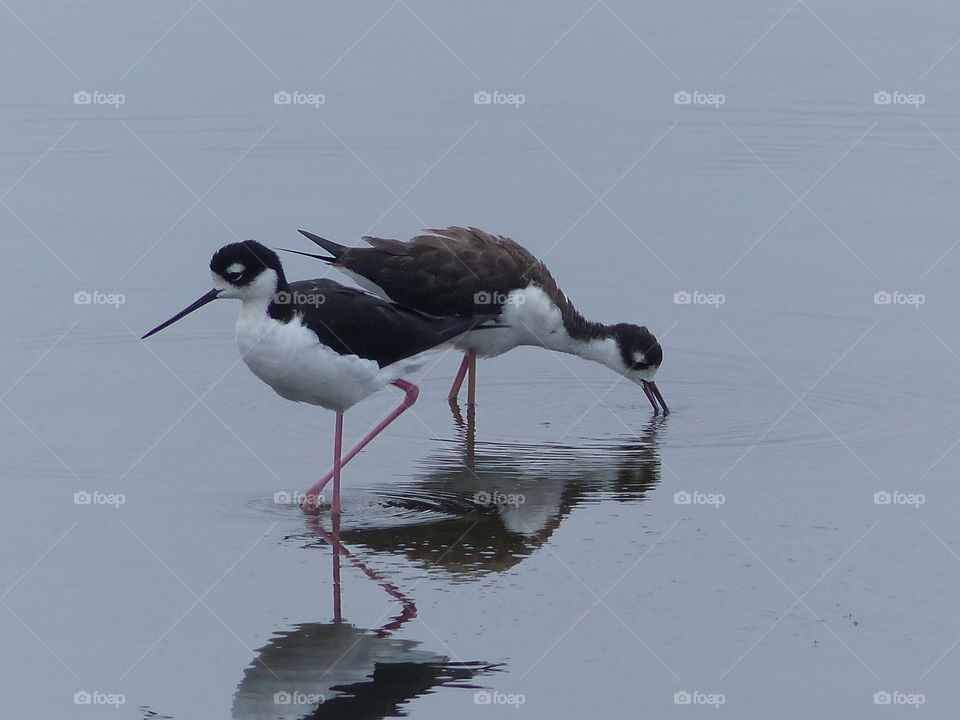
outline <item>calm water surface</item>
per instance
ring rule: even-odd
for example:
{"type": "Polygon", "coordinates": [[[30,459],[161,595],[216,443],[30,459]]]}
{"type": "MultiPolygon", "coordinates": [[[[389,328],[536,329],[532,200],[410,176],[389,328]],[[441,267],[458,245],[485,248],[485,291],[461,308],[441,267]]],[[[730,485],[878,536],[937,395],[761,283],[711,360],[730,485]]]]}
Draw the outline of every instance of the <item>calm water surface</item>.
{"type": "MultiPolygon", "coordinates": [[[[958,154],[960,8],[950,3],[686,3],[648,7],[619,1],[464,5],[432,3],[90,3],[51,6],[12,0],[0,10],[0,232],[4,256],[0,266],[0,442],[3,448],[0,577],[5,717],[227,718],[522,717],[875,717],[879,710],[953,718],[960,670],[960,534],[956,522],[960,382],[958,154]],[[546,260],[564,289],[590,319],[646,323],[662,339],[666,360],[657,380],[674,413],[654,420],[639,388],[581,360],[527,348],[481,364],[475,434],[458,425],[443,399],[460,358],[447,352],[418,376],[420,403],[346,468],[342,527],[307,519],[287,499],[328,468],[333,415],[282,401],[241,365],[232,336],[237,306],[218,302],[144,345],[136,337],[208,289],[208,258],[219,245],[249,236],[274,246],[303,247],[299,226],[350,244],[366,232],[395,238],[454,223],[512,236],[546,260]]],[[[347,438],[360,437],[397,399],[385,392],[347,414],[347,438]]],[[[291,279],[325,274],[317,261],[284,258],[291,279]]]]}

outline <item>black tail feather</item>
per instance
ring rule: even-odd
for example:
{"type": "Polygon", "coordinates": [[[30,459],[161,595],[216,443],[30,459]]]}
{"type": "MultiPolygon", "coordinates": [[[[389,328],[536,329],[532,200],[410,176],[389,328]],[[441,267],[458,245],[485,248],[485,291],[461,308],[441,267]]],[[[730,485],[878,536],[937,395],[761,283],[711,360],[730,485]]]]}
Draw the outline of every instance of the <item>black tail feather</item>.
{"type": "Polygon", "coordinates": [[[331,263],[336,262],[336,258],[332,257],[295,250],[283,248],[275,248],[278,250],[291,253],[322,260],[326,262],[331,263]]]}
{"type": "Polygon", "coordinates": [[[307,238],[322,248],[327,252],[335,259],[339,259],[349,248],[302,229],[298,231],[307,238]]]}

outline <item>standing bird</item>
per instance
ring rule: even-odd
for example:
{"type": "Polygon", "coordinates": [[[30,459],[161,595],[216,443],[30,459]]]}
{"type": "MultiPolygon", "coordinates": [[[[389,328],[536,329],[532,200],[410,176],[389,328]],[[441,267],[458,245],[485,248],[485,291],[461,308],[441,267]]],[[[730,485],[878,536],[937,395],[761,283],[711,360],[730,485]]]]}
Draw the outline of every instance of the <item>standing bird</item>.
{"type": "Polygon", "coordinates": [[[254,240],[228,244],[213,254],[210,265],[214,288],[179,313],[144,335],[143,340],[219,297],[243,301],[235,332],[242,358],[253,373],[286,399],[318,405],[336,412],[333,469],[308,490],[302,508],[311,512],[318,508],[320,493],[331,477],[334,481],[332,512],[340,514],[340,469],[380,432],[415,402],[420,389],[400,377],[423,363],[423,354],[471,329],[492,316],[434,318],[325,279],[288,282],[277,254],[254,240]],[[405,391],[405,399],[349,452],[342,455],[343,414],[350,407],[391,383],[405,391]]]}
{"type": "Polygon", "coordinates": [[[306,231],[299,232],[328,252],[328,256],[291,251],[324,260],[351,277],[364,289],[432,316],[484,317],[493,314],[502,327],[464,334],[453,343],[466,353],[447,398],[455,405],[465,376],[469,372],[468,405],[476,403],[476,357],[494,357],[521,345],[538,346],[599,362],[641,386],[655,413],[670,412],[653,378],[662,362],[662,350],[654,335],[645,327],[626,323],[607,325],[585,320],[561,290],[545,265],[520,244],[501,236],[493,236],[476,228],[451,227],[431,230],[406,242],[391,239],[363,237],[370,247],[349,248],[306,231]]]}

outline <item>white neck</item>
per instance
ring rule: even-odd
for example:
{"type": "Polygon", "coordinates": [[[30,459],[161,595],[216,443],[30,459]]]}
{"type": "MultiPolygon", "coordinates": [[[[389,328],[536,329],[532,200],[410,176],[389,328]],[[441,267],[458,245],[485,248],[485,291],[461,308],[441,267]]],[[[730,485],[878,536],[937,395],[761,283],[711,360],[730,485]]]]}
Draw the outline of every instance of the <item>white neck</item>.
{"type": "Polygon", "coordinates": [[[601,338],[583,341],[570,338],[564,333],[568,341],[567,347],[555,347],[551,349],[579,356],[585,359],[597,362],[626,377],[633,382],[639,382],[643,380],[652,380],[657,373],[658,367],[653,366],[640,370],[634,370],[626,367],[619,345],[613,337],[601,338]]]}
{"type": "Polygon", "coordinates": [[[243,298],[240,313],[240,321],[244,320],[248,321],[266,318],[271,299],[257,296],[243,298]]]}
{"type": "Polygon", "coordinates": [[[592,360],[619,372],[623,365],[623,359],[620,355],[620,349],[616,341],[612,338],[595,338],[591,340],[577,340],[564,333],[566,337],[566,347],[557,347],[552,349],[578,356],[588,360],[592,360]]]}
{"type": "Polygon", "coordinates": [[[550,336],[548,349],[578,356],[604,365],[618,372],[622,372],[623,362],[619,348],[615,339],[611,337],[582,340],[573,338],[564,330],[550,336]]]}

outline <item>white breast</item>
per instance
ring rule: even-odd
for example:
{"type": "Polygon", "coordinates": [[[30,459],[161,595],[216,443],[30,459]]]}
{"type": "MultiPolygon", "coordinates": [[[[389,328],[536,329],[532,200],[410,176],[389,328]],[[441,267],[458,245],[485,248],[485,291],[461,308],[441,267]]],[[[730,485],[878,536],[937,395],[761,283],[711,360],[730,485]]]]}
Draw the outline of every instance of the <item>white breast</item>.
{"type": "Polygon", "coordinates": [[[245,303],[237,323],[237,340],[242,358],[253,373],[286,399],[318,405],[334,410],[344,410],[385,386],[393,377],[381,371],[376,362],[362,359],[354,355],[342,355],[319,343],[316,335],[302,324],[296,316],[290,323],[284,324],[268,316],[263,308],[250,307],[245,303]]]}
{"type": "Polygon", "coordinates": [[[538,346],[569,353],[570,339],[563,325],[560,310],[540,287],[531,285],[521,290],[514,290],[509,293],[498,321],[506,327],[475,330],[460,337],[455,344],[459,349],[475,351],[479,357],[494,357],[522,345],[538,346]]]}

